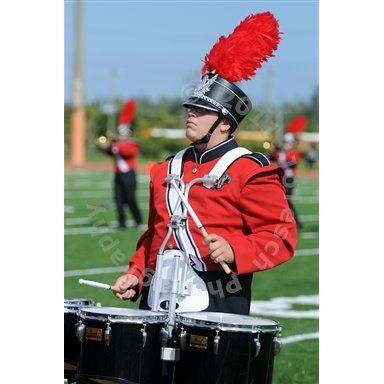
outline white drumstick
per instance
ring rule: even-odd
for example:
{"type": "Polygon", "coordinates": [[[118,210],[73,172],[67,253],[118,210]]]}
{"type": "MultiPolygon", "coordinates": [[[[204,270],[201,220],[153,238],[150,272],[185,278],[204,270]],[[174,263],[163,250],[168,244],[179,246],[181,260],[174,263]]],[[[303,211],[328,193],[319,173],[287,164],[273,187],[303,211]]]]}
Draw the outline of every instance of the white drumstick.
{"type": "Polygon", "coordinates": [[[81,278],[79,280],[79,284],[82,284],[90,286],[114,291],[114,287],[111,287],[113,286],[107,284],[101,283],[95,281],[85,280],[81,278]]]}

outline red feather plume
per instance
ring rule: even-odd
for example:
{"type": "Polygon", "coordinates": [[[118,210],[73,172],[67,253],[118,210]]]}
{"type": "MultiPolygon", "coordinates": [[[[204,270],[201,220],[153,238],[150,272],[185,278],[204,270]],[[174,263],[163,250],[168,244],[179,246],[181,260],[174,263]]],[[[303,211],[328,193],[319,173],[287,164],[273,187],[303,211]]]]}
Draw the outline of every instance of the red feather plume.
{"type": "Polygon", "coordinates": [[[307,122],[307,118],[304,116],[300,114],[299,114],[289,122],[288,126],[286,131],[291,133],[295,134],[302,131],[306,128],[307,122]]]}
{"type": "Polygon", "coordinates": [[[232,82],[237,82],[243,80],[248,80],[255,75],[255,71],[262,66],[263,62],[268,60],[269,57],[273,57],[273,53],[276,49],[280,40],[279,33],[279,26],[278,22],[270,12],[248,15],[234,30],[228,37],[221,36],[204,59],[205,64],[202,69],[203,76],[207,71],[216,73],[220,76],[232,82]]]}
{"type": "Polygon", "coordinates": [[[119,124],[130,124],[133,120],[136,108],[136,107],[135,103],[133,99],[129,99],[124,105],[119,117],[119,124]]]}

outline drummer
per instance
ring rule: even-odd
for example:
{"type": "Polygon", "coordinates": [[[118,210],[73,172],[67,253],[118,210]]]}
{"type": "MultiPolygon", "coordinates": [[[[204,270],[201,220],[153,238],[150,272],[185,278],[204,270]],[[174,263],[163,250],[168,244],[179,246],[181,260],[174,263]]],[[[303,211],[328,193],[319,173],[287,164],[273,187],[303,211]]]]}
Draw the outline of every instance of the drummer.
{"type": "MultiPolygon", "coordinates": [[[[189,193],[189,202],[209,234],[205,240],[193,221],[188,221],[187,236],[191,245],[190,263],[207,285],[209,293],[209,305],[206,311],[231,313],[248,315],[250,311],[251,289],[253,273],[270,269],[292,258],[297,242],[296,226],[287,202],[282,181],[283,171],[270,163],[262,153],[254,153],[238,159],[231,164],[214,188],[209,189],[201,185],[194,186],[189,193]],[[223,260],[232,269],[232,274],[226,275],[219,264],[223,260]]],[[[276,49],[279,41],[278,23],[270,12],[249,16],[246,27],[253,30],[236,35],[231,35],[233,47],[243,47],[243,38],[252,39],[247,43],[255,48],[256,54],[242,62],[237,62],[236,58],[244,58],[244,52],[235,52],[231,57],[225,56],[226,49],[222,37],[205,58],[204,76],[192,95],[182,104],[186,109],[186,136],[191,143],[183,158],[183,179],[185,183],[208,174],[224,155],[238,146],[233,135],[240,123],[252,108],[249,98],[235,83],[249,78],[276,49]],[[253,65],[252,73],[246,72],[253,65]]],[[[154,270],[157,253],[166,234],[169,220],[169,201],[168,188],[165,182],[172,157],[153,166],[150,173],[150,208],[147,230],[138,241],[136,252],[132,255],[127,272],[114,283],[121,291],[115,294],[119,299],[136,301],[141,294],[140,308],[148,309],[147,299],[148,291],[145,275],[148,270],[154,270]]],[[[167,245],[167,249],[179,249],[178,238],[172,238],[167,245]]]]}

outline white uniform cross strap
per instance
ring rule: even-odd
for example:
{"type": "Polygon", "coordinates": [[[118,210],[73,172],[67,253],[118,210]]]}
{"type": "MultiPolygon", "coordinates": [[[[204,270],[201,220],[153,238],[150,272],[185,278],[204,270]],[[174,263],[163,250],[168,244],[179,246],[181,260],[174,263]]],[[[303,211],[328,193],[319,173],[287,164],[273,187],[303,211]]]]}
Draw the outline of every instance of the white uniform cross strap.
{"type": "MultiPolygon", "coordinates": [[[[206,265],[202,260],[198,249],[190,232],[188,221],[187,220],[185,231],[185,240],[189,256],[193,262],[194,268],[200,271],[206,271],[206,265]]],[[[167,186],[166,200],[167,208],[170,215],[182,215],[182,206],[180,203],[177,210],[176,208],[179,198],[174,188],[170,185],[167,186]]],[[[191,147],[187,147],[176,154],[170,161],[168,169],[168,174],[171,174],[181,178],[182,167],[183,163],[183,158],[186,152],[191,149],[191,147]]],[[[174,232],[174,238],[180,249],[181,249],[181,240],[174,232]]]]}
{"type": "Polygon", "coordinates": [[[172,160],[171,165],[170,173],[179,177],[181,176],[182,165],[183,163],[183,158],[186,152],[192,148],[190,147],[188,147],[181,150],[174,156],[172,160]]]}
{"type": "MultiPolygon", "coordinates": [[[[209,173],[209,176],[218,179],[222,178],[221,177],[231,164],[239,158],[246,155],[250,155],[252,152],[245,148],[241,147],[236,147],[223,155],[220,159],[215,165],[209,173]]],[[[213,184],[204,183],[203,185],[207,188],[211,188],[213,184]]]]}

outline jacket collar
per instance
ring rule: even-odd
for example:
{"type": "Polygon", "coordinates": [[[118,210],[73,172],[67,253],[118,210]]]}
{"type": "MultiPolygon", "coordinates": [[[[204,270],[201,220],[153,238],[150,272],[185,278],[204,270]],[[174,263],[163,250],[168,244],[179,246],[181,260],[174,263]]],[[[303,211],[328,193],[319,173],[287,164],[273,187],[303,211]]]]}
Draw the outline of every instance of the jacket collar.
{"type": "Polygon", "coordinates": [[[233,136],[231,136],[225,141],[220,143],[213,147],[199,153],[196,148],[193,146],[194,161],[198,164],[202,164],[223,156],[224,154],[238,146],[233,136]]]}

